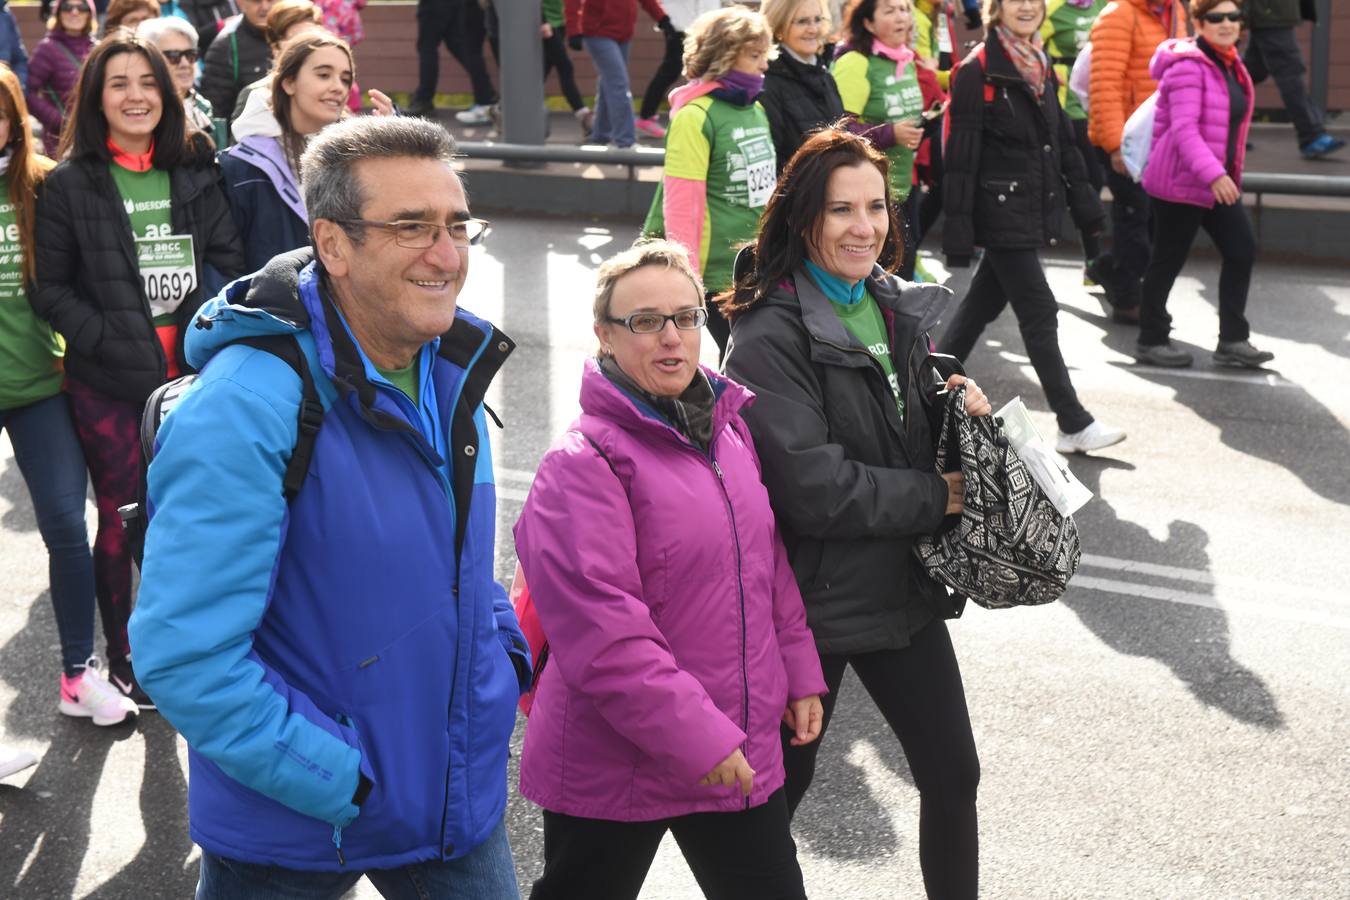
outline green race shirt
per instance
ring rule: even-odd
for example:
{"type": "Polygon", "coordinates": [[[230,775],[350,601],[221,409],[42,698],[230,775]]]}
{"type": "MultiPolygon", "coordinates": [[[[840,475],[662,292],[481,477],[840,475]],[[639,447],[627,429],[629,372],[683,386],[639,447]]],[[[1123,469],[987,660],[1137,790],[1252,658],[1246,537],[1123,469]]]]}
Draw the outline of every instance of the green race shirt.
{"type": "Polygon", "coordinates": [[[110,163],[110,170],[124,203],[134,236],[142,282],[156,325],[173,324],[172,315],[197,285],[197,280],[191,235],[173,235],[170,177],[168,172],[152,168],[142,173],[133,172],[115,163],[110,163]]]}
{"type": "Polygon", "coordinates": [[[23,253],[14,207],[9,198],[9,184],[7,175],[0,174],[0,409],[9,409],[29,405],[53,396],[61,390],[63,343],[47,324],[35,315],[28,301],[22,273],[23,253]]]}
{"type": "MultiPolygon", "coordinates": [[[[1074,60],[1088,41],[1091,27],[1110,0],[1093,0],[1087,8],[1080,8],[1062,0],[1048,0],[1047,15],[1041,29],[1045,52],[1054,60],[1074,60]]],[[[1054,68],[1059,84],[1059,98],[1061,106],[1070,119],[1086,120],[1087,113],[1076,94],[1068,86],[1071,63],[1054,62],[1054,68]]]]}
{"type": "Polygon", "coordinates": [[[420,359],[420,352],[409,366],[399,369],[385,369],[375,365],[376,370],[395,387],[411,400],[414,405],[420,405],[419,377],[420,359]]]}
{"type": "Polygon", "coordinates": [[[905,413],[903,397],[891,352],[885,320],[875,299],[866,290],[858,303],[846,304],[830,301],[841,322],[879,364],[886,376],[902,420],[905,413]]]}
{"type": "Polygon", "coordinates": [[[705,182],[707,202],[698,257],[705,290],[719,293],[732,285],[734,260],[739,245],[756,237],[759,219],[776,185],[776,157],[767,115],[758,103],[743,107],[706,95],[691,101],[674,113],[666,140],[665,175],[705,182]]]}
{"type": "MultiPolygon", "coordinates": [[[[906,63],[901,77],[897,79],[895,62],[880,56],[865,55],[857,51],[850,51],[835,60],[831,67],[845,110],[855,115],[866,124],[875,125],[907,120],[921,122],[923,99],[914,62],[906,63]]],[[[890,183],[893,200],[898,204],[906,201],[912,186],[915,150],[895,144],[885,152],[890,162],[890,183]]]]}
{"type": "Polygon", "coordinates": [[[543,21],[555,29],[565,26],[565,21],[563,5],[562,0],[542,0],[541,9],[543,21]]]}

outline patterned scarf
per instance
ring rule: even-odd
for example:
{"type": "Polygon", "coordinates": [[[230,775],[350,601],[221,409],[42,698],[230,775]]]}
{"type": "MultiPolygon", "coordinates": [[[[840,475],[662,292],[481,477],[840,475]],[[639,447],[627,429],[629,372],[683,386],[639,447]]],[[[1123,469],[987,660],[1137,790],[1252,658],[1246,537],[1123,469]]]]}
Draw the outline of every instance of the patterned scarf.
{"type": "Polygon", "coordinates": [[[1047,60],[1042,48],[1043,42],[1039,32],[1034,33],[1029,40],[1018,37],[1004,24],[1000,23],[995,26],[994,30],[1015,66],[1023,78],[1030,86],[1038,97],[1043,94],[1046,80],[1047,60]]]}

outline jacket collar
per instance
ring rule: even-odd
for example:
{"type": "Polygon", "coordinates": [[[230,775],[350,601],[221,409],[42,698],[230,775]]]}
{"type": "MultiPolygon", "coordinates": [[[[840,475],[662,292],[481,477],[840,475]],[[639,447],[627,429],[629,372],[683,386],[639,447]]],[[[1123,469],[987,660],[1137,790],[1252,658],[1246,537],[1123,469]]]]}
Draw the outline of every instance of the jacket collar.
{"type": "MultiPolygon", "coordinates": [[[[937,325],[952,293],[946,288],[930,284],[909,284],[876,266],[867,280],[867,290],[886,314],[894,321],[895,352],[907,352],[910,344],[937,325]]],[[[871,362],[862,346],[840,321],[829,300],[804,270],[800,269],[793,274],[792,285],[800,305],[803,324],[813,341],[812,354],[817,361],[846,366],[861,367],[870,366],[871,362]],[[864,353],[839,353],[838,350],[856,350],[864,353]]]]}
{"type": "MultiPolygon", "coordinates": [[[[692,447],[692,443],[667,422],[657,411],[623,391],[605,376],[595,358],[588,358],[584,365],[580,395],[580,404],[584,413],[607,419],[630,431],[660,433],[692,447]]],[[[745,407],[753,402],[754,396],[748,389],[700,364],[700,369],[708,378],[712,386],[715,398],[711,447],[724,427],[745,407]]]]}
{"type": "Polygon", "coordinates": [[[308,223],[307,211],[295,176],[286,160],[278,138],[252,135],[222,152],[227,155],[247,162],[265,174],[278,194],[289,209],[304,222],[308,223]]]}

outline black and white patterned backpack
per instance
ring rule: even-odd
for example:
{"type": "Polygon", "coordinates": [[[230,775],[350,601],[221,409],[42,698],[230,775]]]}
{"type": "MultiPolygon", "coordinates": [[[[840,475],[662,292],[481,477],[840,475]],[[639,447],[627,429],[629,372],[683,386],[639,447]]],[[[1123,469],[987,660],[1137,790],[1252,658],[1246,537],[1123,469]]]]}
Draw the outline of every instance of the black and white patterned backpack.
{"type": "Polygon", "coordinates": [[[1071,516],[1062,516],[1034,479],[1003,433],[1000,421],[992,415],[971,418],[965,411],[964,385],[947,394],[936,454],[938,473],[962,471],[964,479],[964,508],[958,522],[935,535],[922,537],[915,544],[915,552],[931,576],[988,610],[1042,604],[1059,599],[1078,566],[1081,554],[1078,530],[1071,516]]]}

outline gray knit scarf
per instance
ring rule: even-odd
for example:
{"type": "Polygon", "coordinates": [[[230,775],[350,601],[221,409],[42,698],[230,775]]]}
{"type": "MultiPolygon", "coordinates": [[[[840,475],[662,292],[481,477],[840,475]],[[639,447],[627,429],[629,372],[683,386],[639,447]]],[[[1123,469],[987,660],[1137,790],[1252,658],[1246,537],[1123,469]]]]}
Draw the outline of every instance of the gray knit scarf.
{"type": "Polygon", "coordinates": [[[654,395],[639,387],[618,365],[612,356],[596,357],[602,372],[621,390],[651,407],[679,432],[702,450],[707,451],[711,440],[713,428],[713,413],[716,398],[710,381],[702,369],[698,369],[688,387],[677,397],[666,397],[654,395]]]}

